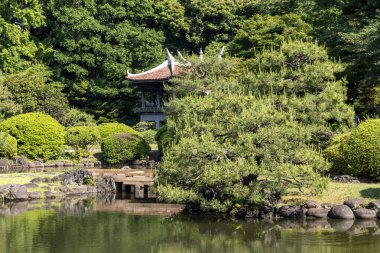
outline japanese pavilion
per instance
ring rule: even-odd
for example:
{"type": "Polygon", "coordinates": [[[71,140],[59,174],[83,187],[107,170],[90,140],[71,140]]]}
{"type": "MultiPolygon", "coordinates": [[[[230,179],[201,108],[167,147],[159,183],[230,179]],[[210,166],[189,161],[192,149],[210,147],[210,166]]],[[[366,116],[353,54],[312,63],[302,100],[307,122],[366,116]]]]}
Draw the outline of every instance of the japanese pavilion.
{"type": "Polygon", "coordinates": [[[127,80],[133,85],[137,86],[141,91],[141,106],[134,109],[135,113],[140,114],[140,122],[155,122],[156,129],[160,128],[166,120],[166,117],[163,110],[165,106],[164,101],[168,98],[168,94],[164,90],[164,83],[168,81],[171,78],[185,72],[185,68],[191,65],[189,62],[184,59],[179,52],[179,55],[185,63],[178,62],[169,51],[168,49],[165,49],[167,54],[167,59],[163,63],[156,67],[138,74],[132,74],[128,72],[127,80]]]}

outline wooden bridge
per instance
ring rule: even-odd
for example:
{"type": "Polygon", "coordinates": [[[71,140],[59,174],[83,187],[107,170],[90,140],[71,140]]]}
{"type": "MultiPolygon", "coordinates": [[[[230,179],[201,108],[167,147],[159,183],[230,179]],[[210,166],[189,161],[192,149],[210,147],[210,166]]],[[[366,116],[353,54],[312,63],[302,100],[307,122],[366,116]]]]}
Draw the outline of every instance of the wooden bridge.
{"type": "Polygon", "coordinates": [[[135,198],[156,198],[155,194],[151,188],[154,184],[153,173],[153,169],[128,169],[124,170],[120,169],[90,169],[90,171],[95,178],[111,178],[115,181],[118,192],[135,194],[134,195],[135,198]]]}

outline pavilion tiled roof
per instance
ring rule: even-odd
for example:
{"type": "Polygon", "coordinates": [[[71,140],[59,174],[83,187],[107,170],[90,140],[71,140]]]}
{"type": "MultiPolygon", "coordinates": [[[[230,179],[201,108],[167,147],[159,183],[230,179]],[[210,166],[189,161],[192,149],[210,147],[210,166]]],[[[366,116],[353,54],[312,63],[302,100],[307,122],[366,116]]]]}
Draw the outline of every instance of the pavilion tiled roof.
{"type": "Polygon", "coordinates": [[[145,82],[164,81],[169,79],[174,76],[177,76],[185,72],[185,65],[178,62],[177,62],[167,49],[168,59],[158,66],[152,69],[143,72],[138,74],[134,74],[128,73],[127,80],[131,81],[132,82],[145,82]]]}

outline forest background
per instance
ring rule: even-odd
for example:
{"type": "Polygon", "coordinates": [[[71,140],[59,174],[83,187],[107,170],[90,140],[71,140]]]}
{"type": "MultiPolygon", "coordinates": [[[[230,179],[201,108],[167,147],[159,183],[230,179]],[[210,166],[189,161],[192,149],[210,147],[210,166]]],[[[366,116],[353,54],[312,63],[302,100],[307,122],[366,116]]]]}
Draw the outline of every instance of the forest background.
{"type": "Polygon", "coordinates": [[[315,41],[327,48],[329,56],[345,65],[345,70],[338,74],[347,79],[348,103],[354,105],[356,113],[362,117],[378,115],[380,110],[380,47],[380,1],[374,0],[361,1],[353,0],[211,0],[154,0],[69,0],[65,1],[47,0],[1,0],[0,8],[0,121],[16,114],[38,111],[49,114],[65,126],[69,126],[73,119],[93,116],[98,123],[117,121],[131,124],[136,122],[137,117],[132,110],[139,100],[136,91],[126,80],[127,71],[136,72],[149,69],[165,59],[164,47],[189,55],[198,54],[201,48],[209,55],[216,55],[221,46],[226,45],[226,54],[246,59],[252,58],[263,48],[278,49],[283,40],[296,39],[315,41]]]}

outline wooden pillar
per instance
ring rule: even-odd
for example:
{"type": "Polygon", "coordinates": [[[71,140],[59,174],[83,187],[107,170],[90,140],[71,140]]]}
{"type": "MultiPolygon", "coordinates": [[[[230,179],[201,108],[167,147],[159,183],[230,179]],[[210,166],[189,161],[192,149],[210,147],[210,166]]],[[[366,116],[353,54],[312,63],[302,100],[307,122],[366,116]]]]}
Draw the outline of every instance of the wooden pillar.
{"type": "Polygon", "coordinates": [[[161,103],[160,92],[158,88],[156,91],[156,103],[158,108],[161,107],[161,103]]]}
{"type": "Polygon", "coordinates": [[[144,198],[144,185],[142,184],[136,184],[135,187],[135,197],[138,198],[144,198]]]}

